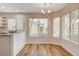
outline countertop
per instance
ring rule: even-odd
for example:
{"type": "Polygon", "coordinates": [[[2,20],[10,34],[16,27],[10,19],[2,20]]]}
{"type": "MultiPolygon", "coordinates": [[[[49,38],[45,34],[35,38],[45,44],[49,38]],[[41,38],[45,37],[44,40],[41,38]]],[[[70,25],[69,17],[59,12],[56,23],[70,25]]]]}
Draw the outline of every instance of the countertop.
{"type": "Polygon", "coordinates": [[[0,33],[0,36],[7,36],[11,35],[11,33],[0,33]]]}

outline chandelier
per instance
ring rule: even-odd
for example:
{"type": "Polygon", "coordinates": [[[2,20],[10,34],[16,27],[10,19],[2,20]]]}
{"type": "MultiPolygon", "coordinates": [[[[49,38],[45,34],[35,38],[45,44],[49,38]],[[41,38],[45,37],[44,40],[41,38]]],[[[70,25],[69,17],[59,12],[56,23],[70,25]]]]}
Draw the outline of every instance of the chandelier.
{"type": "Polygon", "coordinates": [[[51,10],[47,7],[51,6],[51,3],[44,3],[42,6],[41,13],[43,14],[47,14],[51,13],[51,10]]]}

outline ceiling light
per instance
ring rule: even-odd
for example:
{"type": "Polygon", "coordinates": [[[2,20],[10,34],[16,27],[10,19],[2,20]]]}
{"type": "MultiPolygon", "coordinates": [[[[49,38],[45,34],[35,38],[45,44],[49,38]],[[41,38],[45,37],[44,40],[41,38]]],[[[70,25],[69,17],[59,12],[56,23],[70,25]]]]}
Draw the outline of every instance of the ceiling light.
{"type": "Polygon", "coordinates": [[[52,13],[50,12],[52,11],[47,8],[50,7],[51,4],[44,3],[42,8],[41,13],[45,14],[48,13],[52,13]],[[49,5],[50,6],[48,6],[48,5],[49,5]]]}
{"type": "Polygon", "coordinates": [[[51,10],[48,10],[48,13],[51,13],[51,10]]]}
{"type": "Polygon", "coordinates": [[[41,10],[41,14],[42,13],[45,11],[41,10]]]}

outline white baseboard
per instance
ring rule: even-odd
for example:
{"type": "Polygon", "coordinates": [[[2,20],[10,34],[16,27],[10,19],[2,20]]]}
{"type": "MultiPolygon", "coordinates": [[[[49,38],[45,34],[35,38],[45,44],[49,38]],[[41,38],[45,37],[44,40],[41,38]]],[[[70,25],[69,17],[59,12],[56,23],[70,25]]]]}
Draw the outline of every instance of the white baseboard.
{"type": "Polygon", "coordinates": [[[46,42],[26,42],[26,44],[53,44],[60,45],[58,43],[46,42]]]}
{"type": "Polygon", "coordinates": [[[63,46],[62,47],[74,56],[76,56],[76,54],[75,54],[71,51],[70,50],[63,46]]]}
{"type": "Polygon", "coordinates": [[[12,56],[16,56],[22,49],[26,44],[25,42],[20,49],[19,49],[17,53],[12,56]]]}

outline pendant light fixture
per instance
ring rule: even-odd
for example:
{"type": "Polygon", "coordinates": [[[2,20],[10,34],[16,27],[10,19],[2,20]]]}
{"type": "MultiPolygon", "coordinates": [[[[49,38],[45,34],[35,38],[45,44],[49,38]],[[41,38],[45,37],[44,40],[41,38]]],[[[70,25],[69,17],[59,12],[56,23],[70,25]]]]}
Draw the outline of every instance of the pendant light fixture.
{"type": "Polygon", "coordinates": [[[48,3],[44,3],[42,7],[41,13],[43,14],[47,14],[51,13],[51,10],[47,8],[49,7],[47,6],[50,6],[50,2],[48,5],[48,3]]]}

